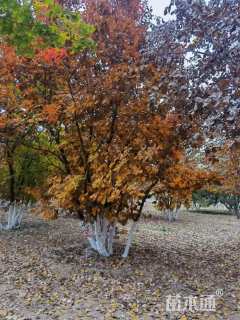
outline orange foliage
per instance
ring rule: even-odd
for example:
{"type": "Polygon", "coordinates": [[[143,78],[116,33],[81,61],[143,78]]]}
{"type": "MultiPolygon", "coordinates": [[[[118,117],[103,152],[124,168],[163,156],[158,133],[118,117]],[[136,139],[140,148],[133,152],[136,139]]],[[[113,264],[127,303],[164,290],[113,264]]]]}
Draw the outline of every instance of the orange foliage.
{"type": "Polygon", "coordinates": [[[156,197],[158,206],[162,210],[167,209],[171,209],[171,210],[179,208],[183,205],[186,207],[190,207],[192,200],[192,194],[193,192],[202,188],[207,188],[212,182],[216,180],[216,174],[208,170],[198,169],[196,164],[188,161],[184,158],[184,162],[179,163],[169,168],[164,179],[160,183],[155,189],[154,193],[156,197]]]}
{"type": "Polygon", "coordinates": [[[49,64],[60,64],[64,58],[66,58],[68,54],[65,48],[45,48],[47,49],[42,49],[36,56],[36,60],[49,64]]]}
{"type": "Polygon", "coordinates": [[[234,141],[227,141],[223,147],[219,150],[209,156],[211,162],[218,175],[221,182],[220,185],[215,186],[215,191],[222,192],[228,194],[236,195],[240,196],[240,144],[238,141],[232,142],[234,141]]]}

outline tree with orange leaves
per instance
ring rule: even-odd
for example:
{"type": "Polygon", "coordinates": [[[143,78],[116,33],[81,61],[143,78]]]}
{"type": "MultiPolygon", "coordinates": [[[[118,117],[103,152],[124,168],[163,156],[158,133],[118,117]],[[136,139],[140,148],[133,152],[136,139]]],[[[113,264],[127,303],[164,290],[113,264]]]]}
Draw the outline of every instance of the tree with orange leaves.
{"type": "Polygon", "coordinates": [[[210,159],[214,168],[219,175],[220,185],[213,185],[210,191],[212,191],[216,194],[217,202],[222,204],[234,215],[240,220],[240,145],[238,141],[227,141],[223,147],[215,153],[211,154],[210,159]]]}
{"type": "Polygon", "coordinates": [[[184,152],[182,145],[183,137],[180,117],[172,110],[163,113],[153,109],[149,97],[152,87],[162,76],[167,75],[166,70],[158,71],[154,63],[145,62],[141,50],[145,44],[146,22],[142,1],[117,2],[103,1],[86,1],[83,16],[87,22],[94,25],[96,30],[92,37],[96,43],[96,49],[94,54],[87,52],[78,55],[77,59],[64,58],[62,64],[54,66],[50,83],[47,81],[48,91],[52,87],[47,103],[39,99],[43,117],[52,139],[58,138],[58,145],[64,155],[65,172],[58,173],[51,180],[50,195],[58,200],[58,206],[77,213],[88,226],[88,236],[91,246],[102,255],[107,256],[111,255],[114,235],[117,223],[127,224],[128,220],[133,220],[123,257],[127,257],[131,241],[132,235],[145,203],[154,188],[165,176],[170,167],[179,162],[179,154],[184,152]]]}
{"type": "Polygon", "coordinates": [[[14,71],[17,65],[21,63],[21,58],[19,58],[11,47],[1,46],[0,71],[1,76],[0,85],[0,144],[2,159],[2,163],[5,162],[7,166],[9,174],[9,197],[12,202],[16,200],[15,183],[15,166],[14,164],[16,151],[19,146],[26,137],[31,129],[31,126],[27,126],[27,116],[24,110],[20,108],[20,104],[21,96],[18,87],[17,79],[16,79],[14,71]]]}
{"type": "Polygon", "coordinates": [[[20,2],[15,0],[2,1],[0,5],[0,37],[1,41],[0,52],[0,142],[2,161],[6,163],[9,171],[9,197],[11,201],[16,200],[16,184],[15,155],[18,147],[28,142],[32,143],[33,138],[39,137],[39,119],[35,113],[36,107],[33,101],[35,92],[40,93],[43,88],[28,86],[29,76],[35,66],[38,66],[37,71],[41,69],[44,73],[48,67],[60,64],[65,57],[85,48],[93,46],[93,41],[90,36],[93,30],[93,27],[84,23],[81,19],[79,14],[65,10],[53,0],[47,1],[31,1],[25,0],[20,2]]]}
{"type": "Polygon", "coordinates": [[[204,187],[205,189],[209,185],[214,181],[216,181],[216,173],[213,171],[206,170],[198,168],[197,164],[192,161],[187,160],[186,158],[182,158],[180,162],[170,167],[165,176],[163,180],[156,186],[154,190],[156,199],[156,203],[158,208],[163,211],[166,217],[170,222],[176,220],[179,214],[181,206],[188,208],[192,205],[192,195],[194,191],[202,189],[204,187]]]}

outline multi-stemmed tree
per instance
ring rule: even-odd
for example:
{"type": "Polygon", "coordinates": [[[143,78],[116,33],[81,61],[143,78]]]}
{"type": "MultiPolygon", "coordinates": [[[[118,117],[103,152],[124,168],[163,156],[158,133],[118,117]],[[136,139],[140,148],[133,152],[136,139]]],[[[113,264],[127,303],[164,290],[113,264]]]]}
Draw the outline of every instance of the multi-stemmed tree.
{"type": "MultiPolygon", "coordinates": [[[[78,212],[80,218],[89,224],[89,239],[92,246],[103,255],[107,256],[112,253],[112,243],[117,221],[124,224],[130,219],[137,221],[141,214],[144,204],[154,187],[165,174],[166,170],[179,160],[178,155],[182,152],[181,147],[182,137],[180,127],[180,121],[176,112],[167,112],[163,114],[152,108],[149,96],[152,87],[159,79],[159,73],[154,62],[146,61],[141,51],[145,44],[145,35],[147,28],[145,16],[148,11],[144,11],[140,1],[130,1],[128,6],[124,0],[117,3],[108,1],[86,2],[86,6],[83,14],[87,22],[95,25],[96,31],[93,36],[96,43],[96,49],[94,54],[84,52],[79,58],[80,68],[76,68],[76,61],[63,61],[63,68],[71,69],[72,78],[65,81],[66,91],[64,113],[60,111],[56,120],[60,119],[64,124],[61,137],[63,141],[62,145],[69,164],[69,172],[64,175],[57,175],[53,179],[50,191],[59,201],[59,206],[78,212]]],[[[130,241],[128,241],[124,256],[128,254],[130,241]]],[[[130,238],[135,225],[130,230],[130,238]]],[[[166,70],[162,70],[162,74],[167,74],[166,70]]]]}

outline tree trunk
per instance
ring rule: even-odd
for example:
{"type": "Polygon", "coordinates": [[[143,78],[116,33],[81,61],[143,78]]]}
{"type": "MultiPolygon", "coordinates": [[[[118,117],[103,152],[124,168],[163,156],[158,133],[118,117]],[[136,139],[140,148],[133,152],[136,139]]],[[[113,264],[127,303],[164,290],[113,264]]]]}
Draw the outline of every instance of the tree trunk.
{"type": "Polygon", "coordinates": [[[90,246],[102,256],[108,257],[112,255],[113,253],[113,242],[115,234],[115,230],[116,228],[115,224],[111,223],[105,218],[101,216],[97,216],[96,220],[93,224],[89,225],[89,233],[88,240],[90,244],[90,246]]]}
{"type": "Polygon", "coordinates": [[[7,214],[7,220],[6,224],[2,225],[0,223],[0,230],[13,230],[20,227],[21,222],[24,214],[26,210],[27,209],[25,205],[21,204],[17,205],[16,202],[14,203],[12,203],[9,208],[7,214]]]}
{"type": "MultiPolygon", "coordinates": [[[[108,221],[107,219],[101,216],[98,216],[94,223],[85,226],[85,232],[87,230],[87,238],[92,249],[98,252],[101,256],[108,257],[113,254],[113,242],[115,237],[116,231],[116,224],[108,221]]],[[[128,234],[128,237],[124,252],[122,255],[123,258],[126,258],[128,256],[131,245],[134,232],[136,231],[137,223],[133,222],[128,234]]],[[[84,226],[81,223],[80,226],[84,226]]]]}
{"type": "Polygon", "coordinates": [[[134,232],[136,231],[137,223],[134,221],[129,231],[128,236],[127,243],[123,254],[122,255],[123,259],[124,258],[128,257],[129,251],[131,245],[134,232]]]}
{"type": "Polygon", "coordinates": [[[14,168],[13,161],[12,159],[9,159],[7,163],[8,163],[9,177],[9,197],[11,202],[14,202],[16,200],[15,191],[15,172],[14,168]]]}
{"type": "Polygon", "coordinates": [[[240,219],[240,212],[239,208],[235,208],[234,211],[235,216],[236,214],[237,219],[240,219]]]}
{"type": "Polygon", "coordinates": [[[108,251],[111,256],[113,253],[113,242],[115,235],[116,230],[116,226],[115,225],[111,225],[109,229],[108,245],[107,243],[108,247],[108,251]]]}

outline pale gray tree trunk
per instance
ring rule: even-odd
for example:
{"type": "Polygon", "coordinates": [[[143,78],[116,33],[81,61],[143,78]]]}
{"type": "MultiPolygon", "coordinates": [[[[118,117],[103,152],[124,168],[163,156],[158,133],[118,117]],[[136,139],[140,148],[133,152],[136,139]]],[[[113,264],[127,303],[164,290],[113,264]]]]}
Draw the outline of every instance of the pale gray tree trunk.
{"type": "Polygon", "coordinates": [[[128,257],[129,251],[131,246],[134,233],[135,232],[137,227],[137,223],[134,221],[132,224],[131,228],[129,230],[128,237],[124,252],[123,251],[122,257],[124,258],[128,257]]]}
{"type": "Polygon", "coordinates": [[[10,205],[6,215],[7,219],[7,223],[3,224],[0,225],[0,229],[5,230],[11,230],[19,228],[21,224],[22,219],[26,211],[26,206],[22,204],[18,204],[14,202],[10,205]]]}
{"type": "MultiPolygon", "coordinates": [[[[101,256],[108,257],[113,254],[113,245],[116,232],[116,223],[110,222],[105,218],[99,215],[93,223],[85,225],[82,223],[79,225],[86,230],[87,228],[87,238],[90,245],[92,249],[98,252],[101,256]]],[[[133,222],[130,228],[128,233],[128,237],[124,252],[122,255],[123,258],[126,258],[128,256],[131,245],[134,232],[136,231],[137,223],[133,222]]]]}
{"type": "Polygon", "coordinates": [[[97,216],[97,218],[94,222],[94,223],[88,225],[89,231],[88,240],[92,249],[96,251],[102,256],[108,257],[113,254],[113,242],[115,234],[115,230],[116,228],[115,223],[110,223],[106,218],[101,216],[97,216]]]}

